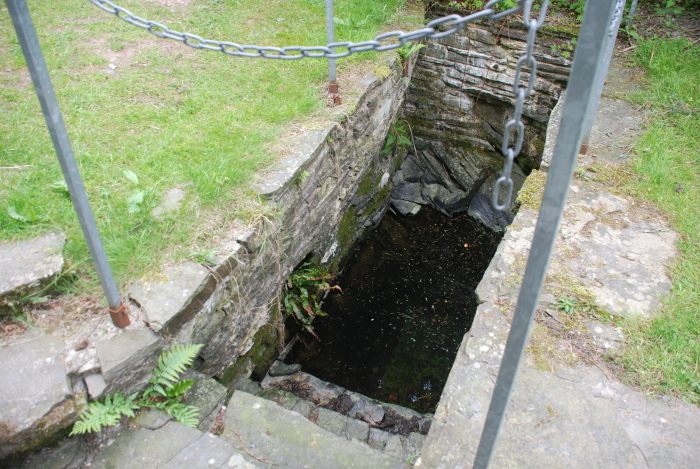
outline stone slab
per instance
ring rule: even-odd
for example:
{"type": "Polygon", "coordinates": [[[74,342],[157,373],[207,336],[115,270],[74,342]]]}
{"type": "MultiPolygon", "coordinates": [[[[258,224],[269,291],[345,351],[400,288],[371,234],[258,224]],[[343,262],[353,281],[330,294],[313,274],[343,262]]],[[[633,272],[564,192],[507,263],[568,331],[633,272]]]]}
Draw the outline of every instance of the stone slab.
{"type": "Polygon", "coordinates": [[[110,394],[118,390],[128,395],[141,389],[150,378],[151,371],[157,363],[157,358],[163,345],[158,335],[147,329],[139,330],[126,330],[116,337],[103,341],[99,341],[95,344],[101,364],[101,373],[107,385],[103,393],[110,394]]]}
{"type": "Polygon", "coordinates": [[[209,272],[201,265],[191,261],[166,268],[158,280],[143,281],[129,285],[127,289],[130,297],[140,305],[146,317],[146,321],[153,330],[170,335],[177,333],[184,323],[191,318],[193,306],[197,306],[194,300],[207,285],[209,276],[209,272]]]}
{"type": "Polygon", "coordinates": [[[168,467],[168,462],[175,457],[185,448],[193,444],[204,435],[200,431],[174,422],[170,422],[158,430],[138,429],[134,430],[122,429],[115,436],[113,442],[94,458],[90,467],[96,469],[148,469],[164,467],[168,467]]]}
{"type": "Polygon", "coordinates": [[[224,468],[237,467],[241,469],[251,469],[264,466],[254,464],[245,460],[240,454],[227,443],[221,439],[209,434],[204,434],[196,441],[183,449],[164,466],[170,469],[224,468]]]}
{"type": "Polygon", "coordinates": [[[230,401],[225,419],[227,427],[222,436],[236,448],[247,445],[246,449],[258,458],[271,464],[285,463],[285,467],[294,468],[324,469],[329,468],[370,468],[409,467],[403,463],[376,451],[364,444],[329,433],[298,414],[282,408],[274,403],[236,390],[230,401]]]}
{"type": "Polygon", "coordinates": [[[186,379],[194,379],[194,384],[185,395],[185,402],[198,408],[199,412],[198,418],[199,422],[198,428],[203,431],[209,430],[219,410],[224,403],[227,392],[227,388],[212,378],[210,378],[203,374],[190,370],[182,377],[186,379]]]}
{"type": "Polygon", "coordinates": [[[85,396],[74,396],[63,363],[63,343],[59,336],[45,334],[38,334],[29,340],[11,345],[0,349],[0,419],[0,461],[14,453],[25,451],[44,443],[75,420],[85,404],[85,396]]]}
{"type": "Polygon", "coordinates": [[[274,168],[263,175],[259,175],[257,180],[252,184],[252,188],[262,195],[271,196],[284,187],[291,181],[298,177],[307,163],[316,156],[323,146],[322,144],[328,137],[335,125],[330,125],[321,129],[307,133],[293,151],[292,155],[285,158],[274,166],[274,168]]]}
{"type": "Polygon", "coordinates": [[[66,238],[63,233],[50,233],[29,240],[12,243],[0,243],[0,300],[14,296],[25,295],[37,290],[51,278],[59,274],[63,267],[63,261],[62,250],[65,244],[66,238]]]}

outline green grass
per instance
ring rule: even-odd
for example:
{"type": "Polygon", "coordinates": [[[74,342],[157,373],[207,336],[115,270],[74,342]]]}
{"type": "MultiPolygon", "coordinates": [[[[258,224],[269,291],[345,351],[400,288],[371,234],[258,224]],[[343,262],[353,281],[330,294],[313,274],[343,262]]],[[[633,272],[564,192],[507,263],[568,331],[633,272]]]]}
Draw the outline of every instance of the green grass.
{"type": "MultiPolygon", "coordinates": [[[[250,201],[261,207],[245,188],[252,175],[276,158],[268,149],[291,123],[310,115],[327,113],[323,89],[327,78],[327,60],[319,59],[292,61],[234,58],[219,53],[193,50],[176,42],[159,39],[100,10],[87,1],[59,0],[52,2],[30,2],[30,8],[97,223],[118,282],[123,285],[134,278],[157,270],[162,264],[201,252],[214,231],[247,214],[250,201]],[[163,191],[181,185],[188,196],[179,211],[158,219],[149,213],[162,199],[163,191]]],[[[58,229],[68,234],[66,253],[68,266],[79,264],[82,291],[97,291],[97,285],[73,207],[61,184],[62,175],[5,6],[0,8],[0,89],[0,241],[23,239],[58,229]]],[[[325,44],[325,13],[323,0],[273,0],[264,4],[253,0],[203,2],[198,0],[165,6],[162,2],[118,1],[135,14],[203,37],[249,44],[285,46],[325,44]]],[[[405,0],[336,0],[335,15],[348,25],[337,24],[337,41],[372,39],[400,11],[405,0]]],[[[365,53],[338,60],[339,74],[367,60],[377,60],[378,54],[365,53]]]]}
{"type": "Polygon", "coordinates": [[[685,39],[666,40],[652,39],[639,43],[636,50],[636,63],[647,70],[648,86],[646,91],[634,97],[638,102],[647,104],[648,120],[643,134],[636,145],[636,155],[631,169],[639,176],[635,189],[650,200],[669,216],[672,226],[680,235],[678,246],[680,255],[670,270],[673,283],[671,294],[665,300],[663,310],[653,319],[632,321],[628,324],[629,344],[622,359],[628,371],[628,380],[655,393],[672,393],[694,403],[700,403],[700,207],[700,79],[700,46],[691,44],[685,39]]]}

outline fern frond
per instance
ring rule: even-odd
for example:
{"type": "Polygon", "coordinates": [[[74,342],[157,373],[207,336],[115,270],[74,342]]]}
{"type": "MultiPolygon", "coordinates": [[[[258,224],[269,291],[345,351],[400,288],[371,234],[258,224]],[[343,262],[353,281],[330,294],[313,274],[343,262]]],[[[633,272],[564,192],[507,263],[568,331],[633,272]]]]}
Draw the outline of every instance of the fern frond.
{"type": "Polygon", "coordinates": [[[153,371],[154,378],[149,381],[155,384],[161,384],[167,389],[171,388],[175,382],[179,380],[181,375],[192,363],[203,346],[202,344],[188,344],[190,345],[177,344],[167,351],[162,353],[159,357],[157,367],[153,371]]]}
{"type": "Polygon", "coordinates": [[[174,384],[171,388],[166,391],[168,397],[172,398],[183,395],[188,390],[193,386],[195,380],[189,379],[185,379],[187,380],[180,381],[174,384]]]}
{"type": "Polygon", "coordinates": [[[127,397],[120,393],[116,393],[112,396],[107,396],[104,402],[97,401],[88,404],[88,410],[80,414],[80,419],[75,423],[70,435],[81,434],[100,431],[103,427],[117,424],[122,416],[125,415],[133,417],[135,415],[134,410],[138,409],[139,405],[135,402],[136,394],[127,397]]]}
{"type": "Polygon", "coordinates": [[[197,417],[199,413],[198,408],[192,405],[189,405],[178,402],[171,402],[162,408],[176,420],[186,426],[195,427],[198,425],[199,421],[197,417]]]}

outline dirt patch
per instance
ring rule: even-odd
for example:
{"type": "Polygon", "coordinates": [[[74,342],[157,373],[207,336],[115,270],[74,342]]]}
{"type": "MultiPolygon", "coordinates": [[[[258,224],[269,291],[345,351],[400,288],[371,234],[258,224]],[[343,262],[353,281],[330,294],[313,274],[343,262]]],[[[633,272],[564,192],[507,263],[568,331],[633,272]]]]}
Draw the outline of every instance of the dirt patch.
{"type": "Polygon", "coordinates": [[[595,366],[610,379],[619,380],[621,375],[619,367],[611,361],[610,351],[596,344],[592,336],[585,328],[584,321],[588,318],[576,313],[569,315],[561,311],[539,308],[535,317],[535,327],[528,346],[530,357],[541,370],[553,372],[558,366],[574,366],[581,363],[595,366]]]}

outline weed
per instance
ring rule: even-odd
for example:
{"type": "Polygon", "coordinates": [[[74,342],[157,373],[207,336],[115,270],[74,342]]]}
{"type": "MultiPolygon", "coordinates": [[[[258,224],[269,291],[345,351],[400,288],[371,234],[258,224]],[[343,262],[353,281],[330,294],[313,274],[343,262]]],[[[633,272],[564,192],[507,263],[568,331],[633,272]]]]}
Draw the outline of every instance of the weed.
{"type": "Polygon", "coordinates": [[[291,274],[287,280],[283,303],[285,311],[284,318],[292,316],[303,329],[318,338],[313,329],[312,322],[316,316],[327,316],[319,307],[318,298],[321,293],[330,289],[341,289],[337,286],[331,287],[327,281],[334,277],[319,267],[311,263],[305,263],[291,274]]]}
{"type": "Polygon", "coordinates": [[[404,149],[412,145],[407,128],[409,124],[403,120],[393,123],[387,136],[387,139],[383,148],[380,152],[380,156],[383,156],[397,150],[404,149]]]}
{"type": "Polygon", "coordinates": [[[410,56],[416,53],[421,49],[427,45],[419,43],[414,44],[410,41],[409,41],[397,50],[399,57],[402,62],[406,62],[410,56]]]}
{"type": "Polygon", "coordinates": [[[124,415],[131,417],[135,416],[135,411],[145,407],[154,407],[165,411],[179,422],[190,427],[196,427],[198,410],[195,406],[184,404],[182,400],[186,391],[195,383],[190,379],[180,381],[180,376],[193,361],[203,346],[199,344],[193,345],[176,345],[160,355],[157,366],[152,372],[154,377],[149,380],[149,384],[139,400],[138,393],[127,396],[118,392],[113,395],[108,395],[103,402],[91,402],[74,425],[70,435],[98,432],[104,427],[117,424],[124,415]]]}

